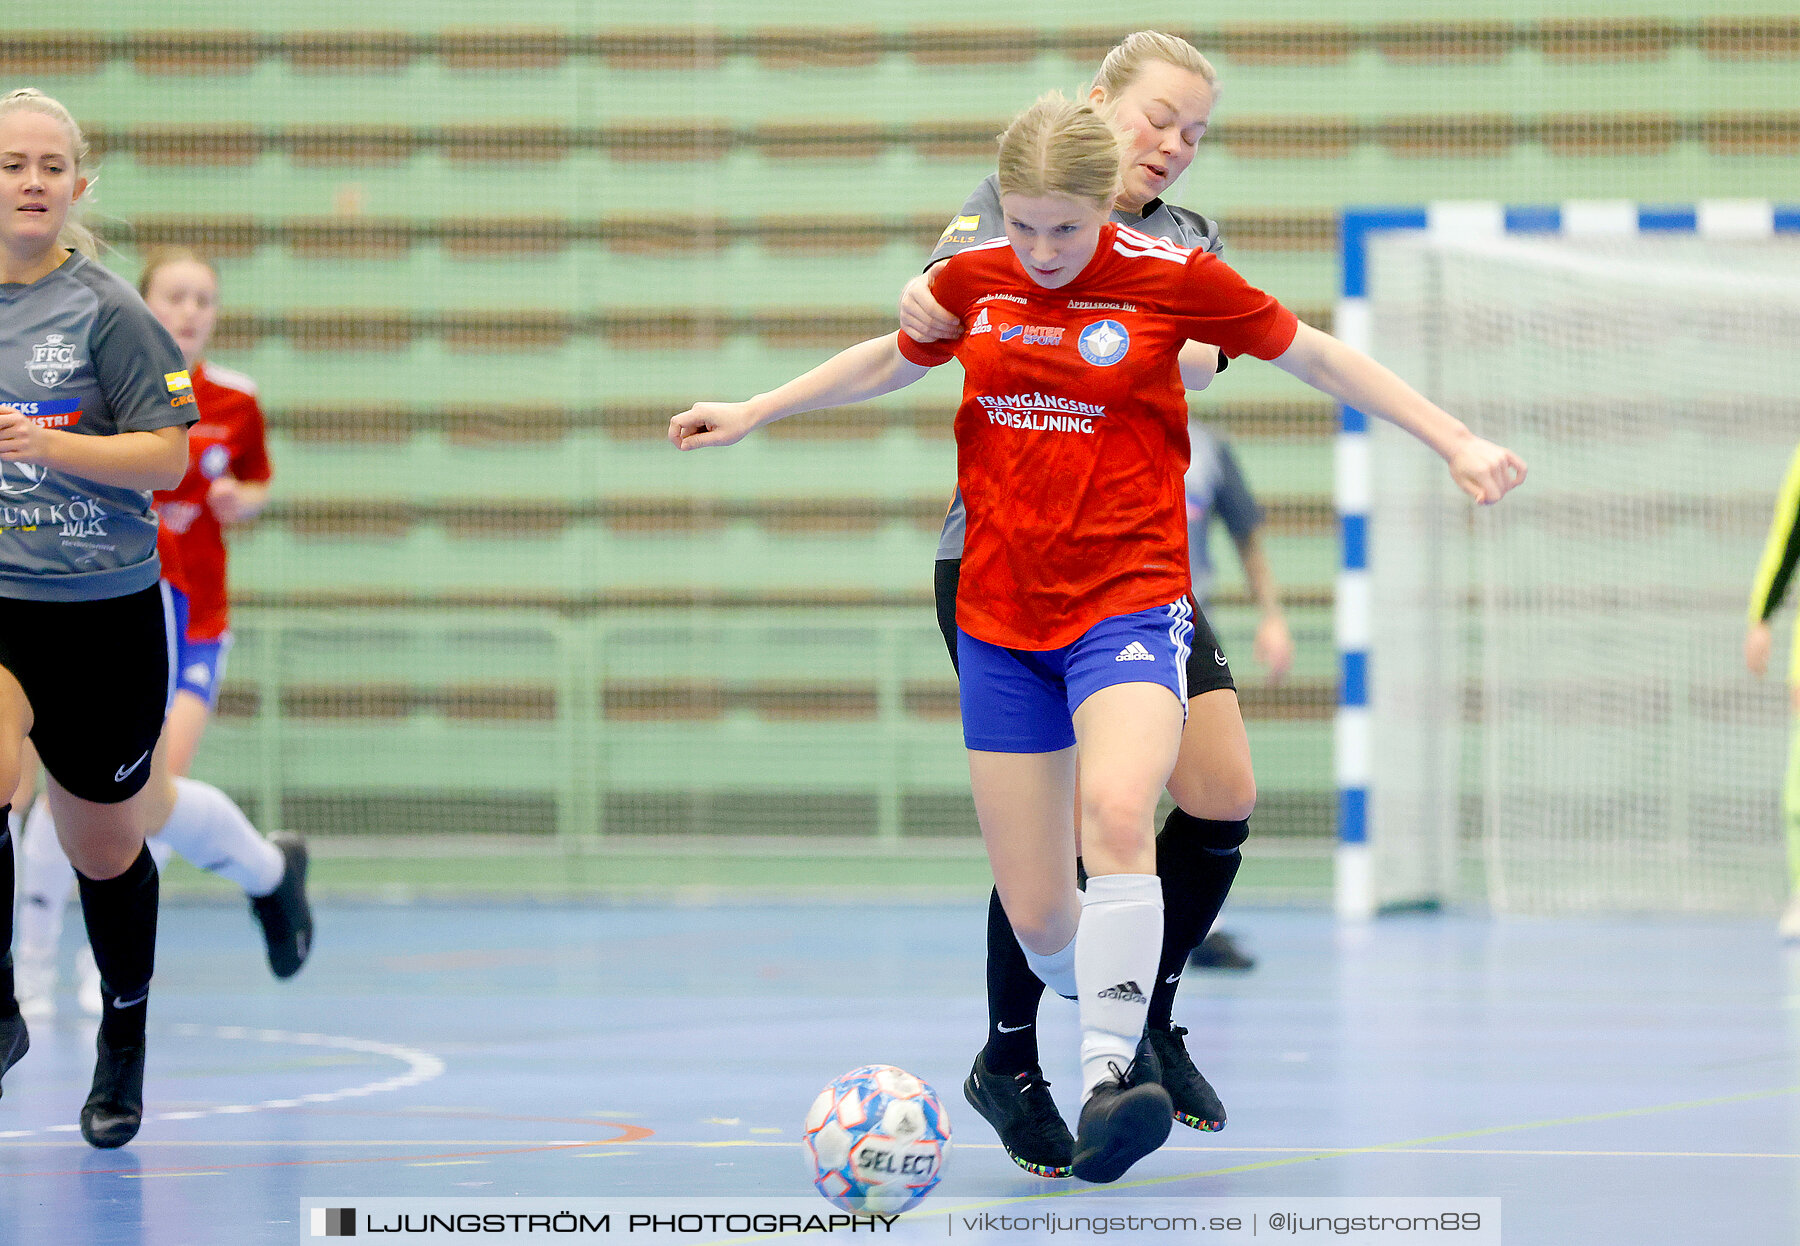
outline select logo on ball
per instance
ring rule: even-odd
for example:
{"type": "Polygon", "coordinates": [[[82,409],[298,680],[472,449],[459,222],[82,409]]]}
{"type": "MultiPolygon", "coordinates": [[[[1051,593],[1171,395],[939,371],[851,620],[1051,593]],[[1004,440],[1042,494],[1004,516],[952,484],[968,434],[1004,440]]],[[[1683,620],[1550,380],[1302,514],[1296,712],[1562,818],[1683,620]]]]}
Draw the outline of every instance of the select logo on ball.
{"type": "Polygon", "coordinates": [[[917,1205],[940,1181],[952,1131],[939,1100],[928,1084],[895,1066],[871,1065],[848,1072],[819,1092],[805,1121],[805,1143],[814,1185],[826,1199],[842,1209],[860,1213],[899,1213],[917,1205]]]}

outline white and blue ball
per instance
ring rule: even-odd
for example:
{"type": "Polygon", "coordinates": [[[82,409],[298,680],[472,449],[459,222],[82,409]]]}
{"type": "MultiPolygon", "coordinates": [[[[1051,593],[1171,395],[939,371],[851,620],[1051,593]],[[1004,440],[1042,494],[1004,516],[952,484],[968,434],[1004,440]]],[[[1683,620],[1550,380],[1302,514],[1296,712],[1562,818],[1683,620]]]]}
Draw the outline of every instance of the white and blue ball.
{"type": "Polygon", "coordinates": [[[804,1138],[816,1189],[834,1205],[851,1212],[894,1214],[916,1206],[940,1181],[952,1133],[941,1103],[929,1085],[893,1065],[869,1065],[842,1075],[821,1091],[806,1116],[804,1138]]]}

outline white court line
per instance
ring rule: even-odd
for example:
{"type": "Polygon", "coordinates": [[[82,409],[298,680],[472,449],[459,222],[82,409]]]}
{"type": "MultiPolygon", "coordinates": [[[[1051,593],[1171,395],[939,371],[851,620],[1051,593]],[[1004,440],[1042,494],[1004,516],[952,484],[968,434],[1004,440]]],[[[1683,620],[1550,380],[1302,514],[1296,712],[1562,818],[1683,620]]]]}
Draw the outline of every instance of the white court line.
{"type": "MultiPolygon", "coordinates": [[[[204,1037],[329,1048],[386,1057],[406,1064],[406,1071],[387,1078],[328,1092],[310,1093],[297,1098],[264,1100],[259,1102],[220,1105],[205,1109],[146,1113],[143,1121],[183,1121],[222,1115],[237,1115],[328,1103],[414,1087],[441,1076],[447,1068],[443,1060],[435,1054],[397,1044],[351,1037],[236,1026],[209,1027],[185,1024],[171,1027],[174,1034],[184,1037],[204,1037]]],[[[26,1138],[46,1133],[73,1132],[80,1126],[62,1123],[35,1130],[0,1130],[0,1139],[26,1138]]]]}

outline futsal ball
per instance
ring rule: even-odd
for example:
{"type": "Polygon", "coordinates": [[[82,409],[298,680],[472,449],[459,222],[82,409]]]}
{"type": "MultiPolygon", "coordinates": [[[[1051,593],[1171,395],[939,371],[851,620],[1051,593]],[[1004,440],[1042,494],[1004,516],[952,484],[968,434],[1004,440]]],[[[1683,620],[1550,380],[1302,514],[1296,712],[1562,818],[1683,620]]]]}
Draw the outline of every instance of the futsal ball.
{"type": "Polygon", "coordinates": [[[822,1090],[806,1116],[804,1138],[815,1186],[828,1201],[845,1210],[861,1213],[898,1213],[914,1207],[935,1187],[941,1177],[951,1137],[950,1124],[931,1086],[894,1066],[871,1064],[842,1075],[822,1090]]]}

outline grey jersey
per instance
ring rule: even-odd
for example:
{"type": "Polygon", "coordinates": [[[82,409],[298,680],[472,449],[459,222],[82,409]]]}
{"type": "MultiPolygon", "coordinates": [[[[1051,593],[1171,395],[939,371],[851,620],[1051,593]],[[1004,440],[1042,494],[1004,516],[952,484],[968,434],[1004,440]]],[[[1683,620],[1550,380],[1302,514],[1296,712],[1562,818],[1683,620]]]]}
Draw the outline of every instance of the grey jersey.
{"type": "MultiPolygon", "coordinates": [[[[188,425],[196,418],[192,389],[180,351],[131,286],[103,266],[74,253],[53,272],[30,284],[0,283],[0,404],[11,405],[43,427],[96,436],[188,425]]],[[[0,462],[0,597],[44,601],[77,601],[115,598],[153,586],[160,576],[150,492],[100,484],[60,471],[20,462],[0,462]]]]}
{"type": "MultiPolygon", "coordinates": [[[[1111,220],[1181,246],[1218,254],[1224,249],[1217,222],[1198,213],[1153,199],[1143,214],[1117,209],[1111,215],[1111,220]]],[[[978,243],[986,242],[1004,235],[997,174],[990,174],[979,184],[941,236],[930,260],[934,264],[978,243]]],[[[953,496],[942,530],[936,556],[938,560],[961,559],[967,522],[960,491],[953,496]]]]}
{"type": "Polygon", "coordinates": [[[1215,576],[1207,541],[1209,522],[1216,517],[1224,523],[1234,542],[1246,541],[1264,521],[1265,513],[1252,493],[1228,442],[1202,425],[1190,421],[1189,431],[1192,456],[1185,480],[1193,593],[1202,610],[1207,606],[1215,576]]]}

